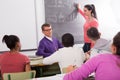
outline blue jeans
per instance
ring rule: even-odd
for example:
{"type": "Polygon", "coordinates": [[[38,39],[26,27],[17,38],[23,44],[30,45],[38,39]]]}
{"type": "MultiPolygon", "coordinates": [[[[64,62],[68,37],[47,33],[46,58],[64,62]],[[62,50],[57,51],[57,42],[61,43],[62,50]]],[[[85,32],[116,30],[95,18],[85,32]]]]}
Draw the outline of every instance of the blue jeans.
{"type": "Polygon", "coordinates": [[[90,50],[91,44],[92,43],[85,43],[83,47],[83,49],[84,53],[90,50]]]}

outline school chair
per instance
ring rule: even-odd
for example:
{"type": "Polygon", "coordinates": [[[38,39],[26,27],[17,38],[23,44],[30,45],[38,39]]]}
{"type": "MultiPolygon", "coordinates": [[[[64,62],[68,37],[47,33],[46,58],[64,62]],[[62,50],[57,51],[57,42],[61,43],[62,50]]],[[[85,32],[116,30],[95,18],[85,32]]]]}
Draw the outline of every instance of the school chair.
{"type": "Polygon", "coordinates": [[[35,78],[36,72],[37,71],[33,70],[31,71],[23,72],[9,73],[4,73],[3,75],[3,79],[6,80],[23,80],[35,78]]]}

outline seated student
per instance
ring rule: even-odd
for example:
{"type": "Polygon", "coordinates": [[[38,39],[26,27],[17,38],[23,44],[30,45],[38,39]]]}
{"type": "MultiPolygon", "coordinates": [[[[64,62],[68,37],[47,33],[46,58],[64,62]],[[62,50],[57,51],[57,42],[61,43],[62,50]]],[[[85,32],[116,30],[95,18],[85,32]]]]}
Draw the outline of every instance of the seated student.
{"type": "Polygon", "coordinates": [[[39,43],[39,45],[38,49],[36,53],[37,56],[41,56],[46,57],[50,56],[52,54],[60,48],[62,48],[63,47],[61,43],[58,41],[60,40],[58,40],[54,37],[52,35],[52,28],[50,24],[44,23],[46,24],[43,24],[41,28],[43,33],[45,36],[39,43]]]}
{"type": "Polygon", "coordinates": [[[93,27],[92,27],[87,30],[87,35],[91,40],[93,44],[94,42],[94,45],[92,49],[88,52],[90,55],[90,57],[92,57],[101,53],[107,52],[111,52],[110,47],[112,43],[112,42],[113,41],[102,38],[100,38],[100,34],[101,35],[98,30],[97,28],[93,27]]]}
{"type": "Polygon", "coordinates": [[[85,54],[82,52],[83,51],[78,48],[73,47],[74,43],[74,37],[71,35],[73,34],[67,33],[63,35],[62,38],[62,43],[64,47],[60,49],[50,56],[43,59],[43,64],[52,64],[56,62],[58,62],[58,63],[60,67],[61,72],[63,73],[63,70],[61,69],[68,67],[70,65],[72,65],[78,67],[82,65],[85,59],[85,54]]]}
{"type": "Polygon", "coordinates": [[[112,54],[101,54],[94,57],[90,59],[86,62],[80,67],[69,73],[65,75],[63,80],[83,80],[89,76],[89,74],[92,74],[90,73],[95,72],[95,80],[120,80],[120,74],[119,76],[120,72],[120,32],[118,32],[113,39],[113,44],[112,42],[111,48],[112,54]]]}
{"type": "Polygon", "coordinates": [[[10,51],[5,52],[1,54],[0,58],[0,62],[1,74],[3,75],[5,73],[19,72],[30,71],[31,70],[30,65],[30,61],[28,57],[20,53],[19,51],[21,48],[21,46],[20,41],[18,37],[14,35],[5,35],[2,40],[2,42],[5,42],[7,46],[10,50],[10,51]]]}

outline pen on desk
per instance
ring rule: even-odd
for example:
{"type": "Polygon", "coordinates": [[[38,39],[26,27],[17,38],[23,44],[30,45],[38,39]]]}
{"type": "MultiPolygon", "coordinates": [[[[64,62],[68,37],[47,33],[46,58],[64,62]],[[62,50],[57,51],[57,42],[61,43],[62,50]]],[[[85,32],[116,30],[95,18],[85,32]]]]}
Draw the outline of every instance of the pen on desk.
{"type": "Polygon", "coordinates": [[[76,62],[76,58],[73,62],[73,68],[77,67],[76,62]]]}
{"type": "Polygon", "coordinates": [[[76,68],[78,66],[74,65],[73,64],[73,68],[76,68]]]}

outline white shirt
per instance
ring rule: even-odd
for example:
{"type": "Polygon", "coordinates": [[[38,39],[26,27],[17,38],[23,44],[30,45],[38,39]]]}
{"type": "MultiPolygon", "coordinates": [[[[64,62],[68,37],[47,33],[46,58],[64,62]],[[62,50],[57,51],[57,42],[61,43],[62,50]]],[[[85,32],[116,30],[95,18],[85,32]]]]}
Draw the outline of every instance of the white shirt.
{"type": "Polygon", "coordinates": [[[85,59],[85,55],[84,54],[80,48],[72,47],[66,47],[62,48],[57,51],[50,56],[43,59],[43,64],[52,64],[56,62],[58,62],[58,63],[60,67],[62,73],[62,69],[69,66],[70,65],[76,65],[78,67],[82,65],[85,59]]]}
{"type": "Polygon", "coordinates": [[[53,41],[51,37],[44,36],[48,39],[48,40],[53,41]]]}

